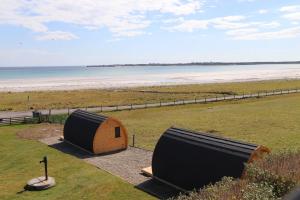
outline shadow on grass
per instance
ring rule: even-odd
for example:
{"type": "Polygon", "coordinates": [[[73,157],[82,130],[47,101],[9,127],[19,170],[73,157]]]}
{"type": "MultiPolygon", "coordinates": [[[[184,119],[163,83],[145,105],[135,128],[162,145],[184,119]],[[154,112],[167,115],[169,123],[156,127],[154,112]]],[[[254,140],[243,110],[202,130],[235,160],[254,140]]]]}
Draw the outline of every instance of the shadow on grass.
{"type": "Polygon", "coordinates": [[[93,154],[76,147],[66,142],[59,142],[48,146],[51,147],[64,153],[67,154],[74,156],[78,158],[83,159],[94,157],[94,155],[93,154]]]}

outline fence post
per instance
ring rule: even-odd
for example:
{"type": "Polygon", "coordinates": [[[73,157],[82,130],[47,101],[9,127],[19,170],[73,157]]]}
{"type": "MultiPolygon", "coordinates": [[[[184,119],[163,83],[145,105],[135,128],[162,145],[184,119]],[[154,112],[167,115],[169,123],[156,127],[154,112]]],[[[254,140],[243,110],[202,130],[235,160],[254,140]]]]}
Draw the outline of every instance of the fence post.
{"type": "Polygon", "coordinates": [[[10,118],[10,126],[12,123],[12,118],[10,118]]]}
{"type": "Polygon", "coordinates": [[[103,106],[101,104],[101,113],[103,110],[103,106]]]}
{"type": "Polygon", "coordinates": [[[216,102],[218,100],[216,95],[216,102]]]}
{"type": "Polygon", "coordinates": [[[245,93],[243,91],[243,100],[245,97],[245,93]]]}
{"type": "Polygon", "coordinates": [[[259,98],[260,94],[258,91],[258,96],[259,98]]]}
{"type": "Polygon", "coordinates": [[[225,94],[224,96],[224,100],[226,100],[225,94]]]}
{"type": "Polygon", "coordinates": [[[116,111],[118,111],[118,105],[116,105],[116,111]]]}
{"type": "Polygon", "coordinates": [[[207,101],[206,96],[205,98],[205,104],[207,101]]]}
{"type": "Polygon", "coordinates": [[[147,108],[147,103],[145,103],[145,108],[147,108]]]}
{"type": "Polygon", "coordinates": [[[132,146],[135,147],[135,134],[133,134],[132,142],[132,146]]]}
{"type": "Polygon", "coordinates": [[[195,96],[195,98],[195,104],[197,101],[195,96]]]}
{"type": "Polygon", "coordinates": [[[133,109],[133,105],[131,103],[131,111],[133,109]]]}
{"type": "Polygon", "coordinates": [[[236,95],[234,94],[233,96],[235,100],[236,96],[236,95]]]}
{"type": "Polygon", "coordinates": [[[160,102],[160,108],[162,106],[161,103],[161,99],[160,102]]]}
{"type": "Polygon", "coordinates": [[[176,105],[176,100],[174,100],[174,105],[176,105]]]}
{"type": "Polygon", "coordinates": [[[281,90],[281,96],[283,93],[282,88],[281,90]]]}

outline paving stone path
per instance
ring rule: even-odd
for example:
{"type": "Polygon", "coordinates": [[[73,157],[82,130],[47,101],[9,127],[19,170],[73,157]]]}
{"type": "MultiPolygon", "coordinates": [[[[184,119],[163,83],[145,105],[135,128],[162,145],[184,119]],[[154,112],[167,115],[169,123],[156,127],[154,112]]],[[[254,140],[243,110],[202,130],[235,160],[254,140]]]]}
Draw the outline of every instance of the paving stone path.
{"type": "Polygon", "coordinates": [[[52,147],[65,153],[70,154],[79,158],[85,161],[114,175],[119,177],[128,182],[134,185],[140,184],[150,179],[151,178],[145,176],[140,173],[142,168],[151,166],[152,152],[150,151],[138,148],[130,147],[126,150],[111,154],[103,155],[93,155],[80,149],[75,147],[72,145],[65,142],[59,140],[59,137],[52,137],[50,138],[45,138],[40,140],[41,142],[46,144],[52,147]]]}

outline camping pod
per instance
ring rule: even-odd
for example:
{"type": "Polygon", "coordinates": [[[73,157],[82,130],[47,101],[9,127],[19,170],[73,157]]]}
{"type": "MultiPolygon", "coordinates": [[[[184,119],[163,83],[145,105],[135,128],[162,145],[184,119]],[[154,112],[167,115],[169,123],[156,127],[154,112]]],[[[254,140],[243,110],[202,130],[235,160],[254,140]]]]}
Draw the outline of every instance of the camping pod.
{"type": "Polygon", "coordinates": [[[121,122],[113,118],[88,112],[81,110],[75,110],[67,119],[64,128],[64,140],[70,143],[94,154],[99,154],[122,150],[127,148],[128,141],[127,132],[125,128],[121,123],[121,122]]]}
{"type": "Polygon", "coordinates": [[[152,161],[152,176],[153,178],[177,188],[183,191],[187,191],[200,188],[211,183],[214,183],[222,179],[222,177],[227,176],[238,178],[243,176],[245,168],[245,163],[249,163],[262,157],[266,153],[270,153],[269,149],[265,147],[224,138],[205,133],[191,131],[179,128],[171,127],[161,136],[154,150],[152,161]]]}

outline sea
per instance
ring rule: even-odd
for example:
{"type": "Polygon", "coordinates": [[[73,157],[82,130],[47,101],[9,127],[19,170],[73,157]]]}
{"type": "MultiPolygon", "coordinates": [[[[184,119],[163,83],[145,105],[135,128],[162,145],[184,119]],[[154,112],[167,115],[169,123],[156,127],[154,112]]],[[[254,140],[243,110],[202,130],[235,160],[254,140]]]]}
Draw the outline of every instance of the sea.
{"type": "Polygon", "coordinates": [[[66,67],[0,67],[0,91],[28,91],[51,90],[68,90],[85,89],[108,88],[118,88],[142,86],[172,85],[183,84],[214,83],[253,81],[281,79],[296,79],[300,78],[300,64],[271,64],[267,65],[209,65],[163,66],[125,66],[103,67],[70,66],[66,67]]]}

